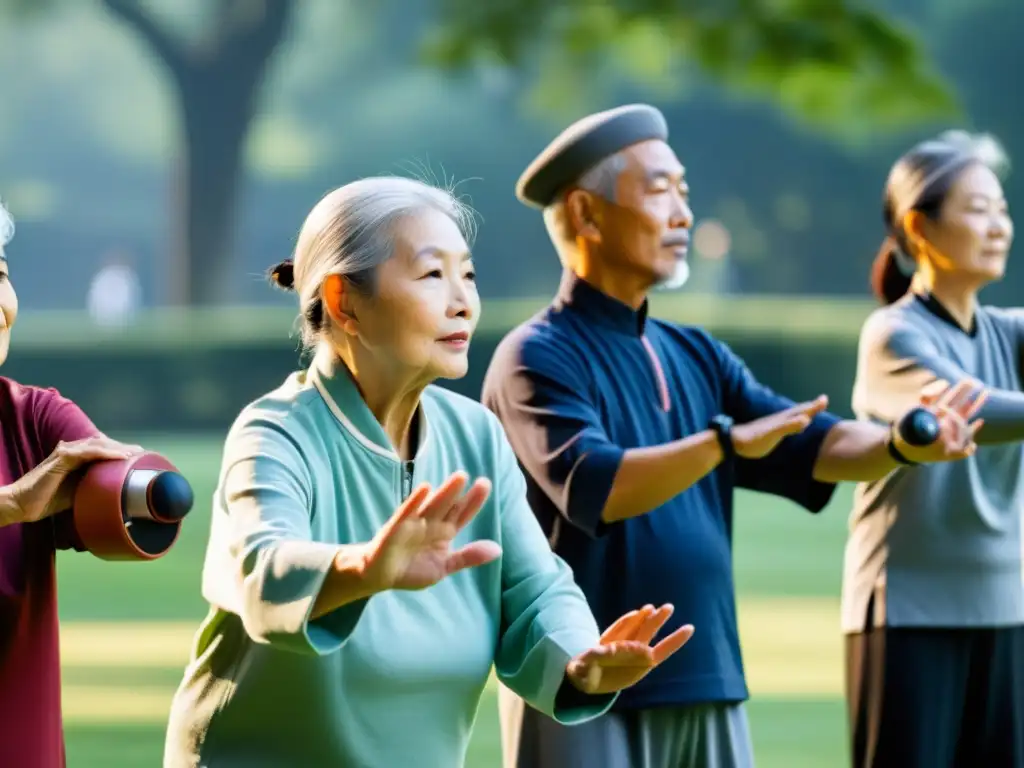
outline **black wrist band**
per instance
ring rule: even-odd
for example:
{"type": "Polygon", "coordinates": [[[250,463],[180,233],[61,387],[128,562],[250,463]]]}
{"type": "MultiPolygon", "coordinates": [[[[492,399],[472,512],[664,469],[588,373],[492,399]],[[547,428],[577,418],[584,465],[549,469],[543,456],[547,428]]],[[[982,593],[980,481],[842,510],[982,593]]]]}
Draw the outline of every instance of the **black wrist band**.
{"type": "Polygon", "coordinates": [[[727,462],[734,458],[735,454],[735,450],[732,438],[731,432],[733,425],[733,419],[726,415],[721,414],[712,418],[708,426],[710,430],[714,431],[718,439],[719,444],[723,453],[723,462],[727,462]]]}
{"type": "Polygon", "coordinates": [[[905,466],[916,466],[918,463],[911,460],[902,454],[896,446],[896,428],[895,424],[891,426],[889,435],[887,441],[887,449],[890,456],[898,463],[905,466]]]}

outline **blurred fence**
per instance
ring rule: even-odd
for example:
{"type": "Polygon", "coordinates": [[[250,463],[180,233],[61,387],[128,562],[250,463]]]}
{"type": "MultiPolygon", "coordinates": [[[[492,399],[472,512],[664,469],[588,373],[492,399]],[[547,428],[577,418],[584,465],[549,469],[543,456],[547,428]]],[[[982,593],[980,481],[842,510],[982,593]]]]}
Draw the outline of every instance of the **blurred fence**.
{"type": "MultiPolygon", "coordinates": [[[[2,373],[24,383],[55,387],[77,402],[102,429],[113,432],[141,431],[177,432],[224,431],[245,404],[278,385],[300,362],[297,338],[293,333],[295,313],[289,309],[243,307],[191,312],[153,311],[123,330],[100,329],[79,313],[26,314],[15,329],[11,356],[2,373]]],[[[652,300],[652,315],[685,323],[700,324],[731,345],[763,382],[796,400],[828,393],[834,410],[847,416],[855,368],[857,335],[871,304],[802,298],[710,297],[665,294],[652,300]]],[[[509,330],[542,307],[544,301],[487,301],[483,318],[472,346],[469,376],[443,385],[477,398],[494,347],[509,330]]]]}

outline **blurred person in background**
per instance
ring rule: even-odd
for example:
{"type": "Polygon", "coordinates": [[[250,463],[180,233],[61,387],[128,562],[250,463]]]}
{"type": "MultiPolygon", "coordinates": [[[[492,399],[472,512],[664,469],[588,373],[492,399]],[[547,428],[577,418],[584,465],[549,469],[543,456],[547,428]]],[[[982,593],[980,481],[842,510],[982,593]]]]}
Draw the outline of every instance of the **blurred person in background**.
{"type": "Polygon", "coordinates": [[[601,633],[567,566],[551,552],[526,500],[524,479],[497,419],[478,403],[433,385],[437,378],[462,378],[480,309],[468,239],[473,219],[468,209],[446,191],[402,178],[370,178],[338,188],[314,206],[300,233],[293,260],[273,269],[275,283],[298,294],[304,346],[314,352],[312,364],[243,410],[227,437],[203,576],[203,593],[210,606],[171,710],[164,764],[168,768],[366,766],[449,768],[462,765],[480,700],[493,665],[500,680],[547,714],[568,726],[602,714],[616,694],[674,654],[694,629],[683,624],[652,648],[649,643],[672,614],[672,606],[640,603],[601,633]]]}
{"type": "Polygon", "coordinates": [[[887,236],[872,271],[872,288],[883,306],[868,318],[861,333],[853,406],[860,419],[884,424],[915,402],[921,389],[971,377],[984,384],[989,394],[979,413],[978,450],[963,462],[900,469],[857,488],[845,561],[841,620],[847,643],[847,688],[854,766],[905,768],[1021,768],[1024,764],[1024,573],[1022,559],[1024,396],[1021,392],[1021,363],[1024,352],[1024,314],[979,304],[978,291],[1003,277],[1014,231],[999,176],[1008,163],[994,139],[952,132],[916,145],[894,164],[885,187],[883,213],[887,236]]]}
{"type": "Polygon", "coordinates": [[[692,215],[685,169],[669,145],[665,117],[651,106],[635,104],[588,116],[563,131],[526,170],[516,186],[520,200],[541,210],[565,271],[554,304],[501,341],[484,383],[484,401],[500,418],[527,476],[530,502],[556,552],[567,561],[600,623],[609,621],[638,599],[671,603],[700,629],[686,648],[618,697],[609,714],[568,730],[503,687],[499,692],[505,768],[748,768],[755,761],[743,702],[748,698],[738,637],[731,546],[734,489],[739,487],[785,497],[815,513],[826,506],[837,482],[882,479],[902,463],[962,459],[974,450],[970,420],[984,392],[955,376],[941,393],[906,398],[906,411],[923,404],[939,417],[940,439],[924,447],[910,445],[895,427],[904,414],[897,409],[884,426],[843,420],[826,412],[825,397],[799,405],[762,385],[728,346],[698,327],[685,327],[649,317],[647,297],[652,288],[674,279],[687,255],[692,215]]]}
{"type": "MultiPolygon", "coordinates": [[[[65,761],[62,721],[55,555],[57,549],[82,549],[70,512],[78,471],[91,461],[128,459],[142,452],[141,448],[107,439],[75,404],[54,390],[22,385],[0,376],[0,614],[0,765],[63,768],[65,761]]],[[[6,248],[14,234],[14,220],[0,204],[0,365],[8,358],[12,330],[18,314],[18,301],[10,276],[6,248]]]]}
{"type": "Polygon", "coordinates": [[[97,271],[90,284],[87,299],[87,306],[90,317],[97,325],[105,327],[127,327],[141,308],[142,294],[141,284],[130,255],[118,250],[104,258],[103,266],[97,271]]]}

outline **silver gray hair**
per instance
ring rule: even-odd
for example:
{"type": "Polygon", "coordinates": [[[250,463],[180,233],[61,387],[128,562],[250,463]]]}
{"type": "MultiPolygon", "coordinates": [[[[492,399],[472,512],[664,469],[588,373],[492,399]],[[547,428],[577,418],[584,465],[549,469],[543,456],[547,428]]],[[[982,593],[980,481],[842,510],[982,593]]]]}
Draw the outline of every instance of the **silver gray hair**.
{"type": "Polygon", "coordinates": [[[373,293],[377,269],[393,255],[397,226],[403,221],[429,211],[439,212],[452,220],[469,243],[475,236],[475,216],[473,210],[449,189],[440,188],[415,179],[388,176],[361,179],[333,190],[320,200],[307,216],[299,235],[293,258],[294,290],[298,293],[302,324],[302,343],[309,348],[319,340],[326,321],[322,299],[322,285],[329,275],[342,275],[358,291],[373,293]]]}
{"type": "Polygon", "coordinates": [[[13,217],[4,205],[0,200],[0,252],[2,252],[6,246],[13,239],[15,232],[15,225],[13,217]]]}
{"type": "MultiPolygon", "coordinates": [[[[621,151],[605,158],[582,174],[570,187],[586,191],[610,202],[616,202],[618,178],[627,165],[625,154],[621,151]]],[[[555,244],[563,263],[566,259],[561,249],[573,240],[565,210],[564,195],[559,195],[557,201],[546,207],[542,213],[550,237],[555,244]]]]}

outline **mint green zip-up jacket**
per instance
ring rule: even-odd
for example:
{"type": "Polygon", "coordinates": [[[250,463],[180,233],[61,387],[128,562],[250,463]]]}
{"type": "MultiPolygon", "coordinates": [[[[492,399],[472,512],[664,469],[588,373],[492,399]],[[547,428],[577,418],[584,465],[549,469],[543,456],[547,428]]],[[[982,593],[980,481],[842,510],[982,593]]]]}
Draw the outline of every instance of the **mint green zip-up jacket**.
{"type": "Polygon", "coordinates": [[[211,609],[198,632],[184,678],[173,701],[164,756],[165,768],[457,768],[462,765],[479,703],[493,665],[498,678],[535,707],[564,723],[582,722],[605,712],[615,697],[574,697],[576,708],[563,710],[555,705],[569,659],[599,642],[598,627],[568,567],[552,553],[528,505],[523,476],[498,420],[480,404],[436,386],[427,387],[421,399],[419,446],[412,462],[402,463],[344,367],[336,375],[320,354],[308,371],[292,374],[281,387],[247,406],[228,433],[201,586],[211,609]],[[504,553],[495,563],[459,572],[422,591],[388,591],[310,621],[311,608],[340,545],[370,541],[415,484],[438,485],[457,469],[493,481],[492,496],[452,546],[483,538],[498,541],[504,553]]]}

